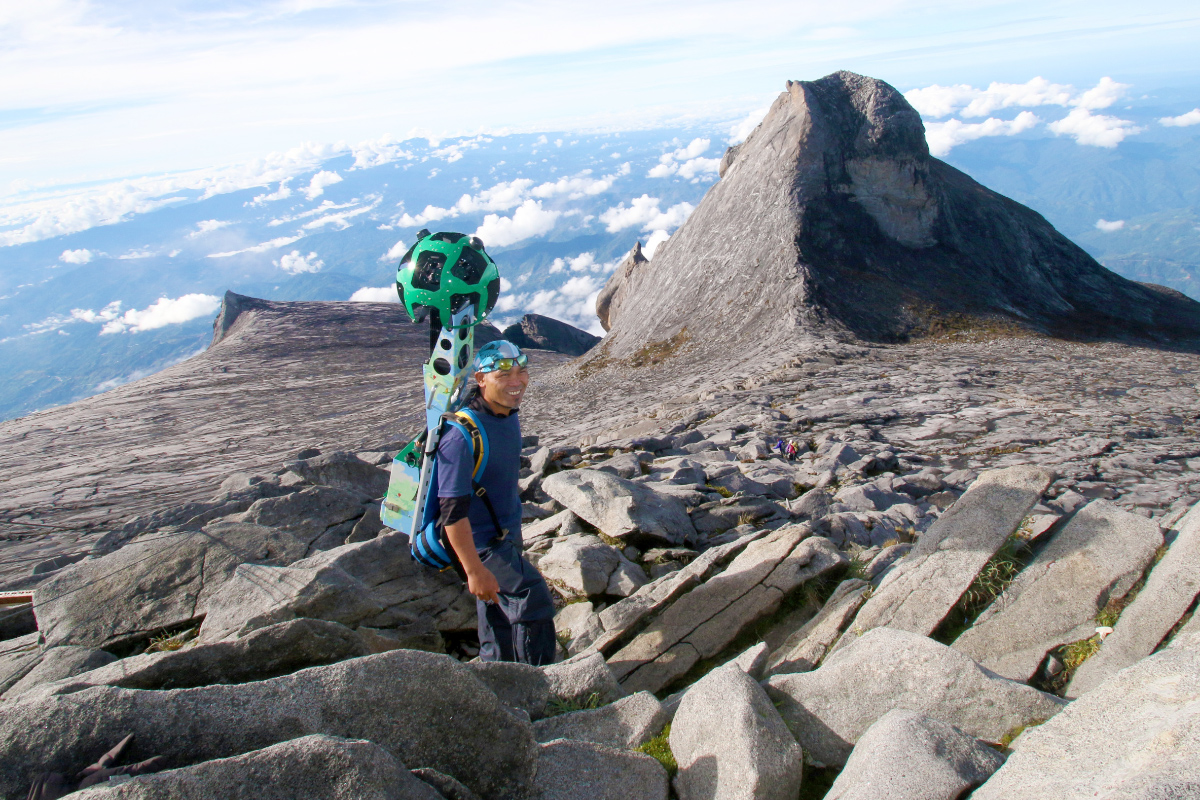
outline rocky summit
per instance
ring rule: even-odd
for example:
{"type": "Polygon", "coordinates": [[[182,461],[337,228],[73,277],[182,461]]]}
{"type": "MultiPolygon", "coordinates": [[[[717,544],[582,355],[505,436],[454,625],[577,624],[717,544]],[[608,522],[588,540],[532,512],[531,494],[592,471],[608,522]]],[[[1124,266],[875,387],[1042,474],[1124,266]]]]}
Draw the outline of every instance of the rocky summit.
{"type": "Polygon", "coordinates": [[[0,610],[0,797],[156,798],[514,800],[955,800],[959,798],[1193,798],[1200,790],[1200,364],[1189,303],[1107,274],[1035,216],[927,156],[914,112],[886,84],[845,73],[790,85],[754,135],[726,157],[722,177],[690,221],[649,262],[636,246],[597,301],[606,340],[587,351],[587,334],[531,317],[513,327],[538,348],[521,424],[522,547],[556,594],[557,664],[479,663],[474,601],[457,579],[413,562],[406,535],[382,529],[377,517],[398,430],[417,420],[427,333],[390,304],[278,303],[228,296],[205,355],[109,394],[4,424],[4,589],[26,591],[0,610]]]}
{"type": "Polygon", "coordinates": [[[1068,336],[1133,336],[1165,341],[1200,338],[1200,303],[1165,287],[1131,282],[1105,269],[1035,212],[992,191],[929,154],[920,117],[899,92],[880,80],[840,71],[816,81],[790,81],[750,137],[725,153],[719,179],[687,221],[648,261],[636,250],[617,270],[599,298],[598,313],[610,334],[593,357],[627,357],[649,343],[687,338],[692,348],[743,358],[785,353],[817,335],[892,342],[974,318],[1068,336]]]}

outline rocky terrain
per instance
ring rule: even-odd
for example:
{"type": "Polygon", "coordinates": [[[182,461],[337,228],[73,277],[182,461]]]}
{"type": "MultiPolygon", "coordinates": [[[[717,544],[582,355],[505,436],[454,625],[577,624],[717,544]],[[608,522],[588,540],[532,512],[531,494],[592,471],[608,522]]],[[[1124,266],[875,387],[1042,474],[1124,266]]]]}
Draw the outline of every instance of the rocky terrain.
{"type": "MultiPolygon", "coordinates": [[[[1052,337],[1072,314],[1030,301],[1024,322],[1003,319],[996,297],[1018,302],[1031,285],[993,276],[977,307],[942,312],[932,329],[905,328],[903,306],[884,289],[860,309],[865,327],[853,328],[847,308],[807,294],[837,259],[827,255],[786,276],[759,261],[776,299],[806,285],[788,329],[764,340],[767,286],[752,309],[727,310],[690,291],[688,265],[701,262],[691,221],[647,263],[636,248],[598,301],[610,337],[578,359],[541,351],[523,414],[523,546],[555,591],[561,662],[545,668],[475,661],[474,603],[454,577],[421,569],[408,555],[405,535],[380,529],[378,506],[397,441],[390,423],[416,411],[416,368],[374,364],[378,378],[351,378],[378,357],[363,342],[421,340],[387,351],[420,362],[423,329],[386,324],[399,309],[368,304],[270,304],[230,297],[216,325],[216,343],[198,364],[256,367],[219,395],[241,403],[206,405],[207,384],[197,365],[120,390],[136,427],[104,441],[98,404],[63,410],[53,429],[69,442],[67,419],[80,433],[79,470],[98,487],[111,480],[111,518],[80,541],[5,542],[9,585],[35,587],[32,603],[0,609],[0,796],[78,797],[796,799],[1191,798],[1200,794],[1200,349],[1180,335],[1195,312],[1163,295],[1113,282],[1064,247],[1040,269],[1088,310],[1089,292],[1109,292],[1133,324],[1105,339],[1052,337]],[[245,442],[277,416],[300,423],[300,409],[282,410],[280,397],[309,399],[311,410],[336,406],[312,440],[217,461],[218,433],[245,442]],[[209,427],[162,448],[162,474],[114,469],[106,478],[105,458],[153,445],[156,401],[191,409],[209,427]],[[645,291],[657,294],[658,318],[647,313],[645,291]]],[[[860,186],[851,200],[875,222],[841,207],[836,225],[878,231],[912,250],[940,246],[908,236],[936,208],[933,231],[962,209],[906,137],[907,112],[885,85],[845,74],[790,87],[693,217],[723,224],[706,206],[748,203],[738,161],[773,150],[800,164],[839,164],[828,155],[874,153],[846,172],[893,186],[926,186],[937,202],[873,206],[860,186]]],[[[61,497],[32,502],[43,414],[10,423],[5,483],[26,494],[29,527],[76,500],[64,493],[81,479],[55,467],[61,497]]],[[[1058,242],[1017,207],[1006,216],[1025,226],[1026,241],[1058,242]]],[[[808,235],[775,237],[779,250],[805,249],[808,235]]],[[[766,176],[785,188],[796,184],[793,171],[766,176]]],[[[520,327],[532,338],[548,329],[534,320],[520,327]]],[[[784,207],[808,225],[809,205],[784,207]]]]}

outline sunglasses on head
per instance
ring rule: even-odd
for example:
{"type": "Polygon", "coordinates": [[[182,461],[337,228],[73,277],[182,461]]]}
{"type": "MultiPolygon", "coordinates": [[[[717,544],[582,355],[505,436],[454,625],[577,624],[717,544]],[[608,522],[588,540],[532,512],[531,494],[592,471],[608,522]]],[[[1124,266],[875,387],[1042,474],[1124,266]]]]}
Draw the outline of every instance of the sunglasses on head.
{"type": "Polygon", "coordinates": [[[528,356],[523,353],[515,358],[499,358],[491,360],[485,367],[485,371],[492,371],[497,370],[506,372],[510,370],[515,366],[523,368],[528,364],[528,356]]]}

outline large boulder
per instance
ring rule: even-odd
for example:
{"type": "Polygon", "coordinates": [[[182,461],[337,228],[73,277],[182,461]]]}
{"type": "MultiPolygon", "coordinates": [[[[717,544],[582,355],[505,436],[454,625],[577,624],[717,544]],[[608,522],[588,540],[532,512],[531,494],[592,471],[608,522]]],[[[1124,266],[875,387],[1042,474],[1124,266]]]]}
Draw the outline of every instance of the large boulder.
{"type": "Polygon", "coordinates": [[[339,568],[330,565],[317,568],[273,567],[243,563],[210,601],[208,613],[201,627],[200,637],[204,642],[239,637],[252,631],[287,620],[303,617],[326,620],[352,626],[379,614],[383,609],[374,599],[367,587],[339,568]]]}
{"type": "Polygon", "coordinates": [[[602,542],[598,537],[589,535],[576,535],[555,543],[538,562],[538,569],[549,582],[567,595],[612,595],[626,597],[648,582],[644,570],[624,556],[621,551],[602,542]]]}
{"type": "Polygon", "coordinates": [[[915,711],[895,709],[884,715],[862,735],[838,778],[823,800],[957,800],[989,778],[1004,763],[1005,758],[999,751],[964,733],[953,726],[915,711]]]}
{"type": "Polygon", "coordinates": [[[1150,798],[1194,798],[1200,790],[1200,636],[1182,642],[1179,634],[1173,645],[1119,672],[1072,703],[1062,713],[1023,734],[1005,765],[971,796],[972,800],[1078,800],[1101,797],[1111,800],[1146,800],[1150,798]]]}
{"type": "Polygon", "coordinates": [[[496,694],[501,703],[509,707],[522,710],[534,720],[541,718],[545,712],[550,696],[550,682],[539,667],[521,663],[472,661],[467,665],[479,680],[496,694]]]}
{"type": "Polygon", "coordinates": [[[537,786],[541,793],[541,800],[668,800],[668,777],[665,769],[655,758],[635,752],[611,748],[589,742],[564,739],[542,744],[539,753],[537,772],[537,786]]]}
{"type": "Polygon", "coordinates": [[[1196,504],[1178,524],[1178,533],[1166,554],[1149,575],[1145,585],[1134,600],[1122,613],[1112,632],[1103,641],[1100,651],[1077,669],[1065,692],[1068,697],[1077,697],[1099,685],[1118,671],[1151,654],[1194,603],[1200,591],[1200,504],[1196,504]]]}
{"type": "Polygon", "coordinates": [[[601,653],[586,651],[565,661],[543,667],[542,671],[549,683],[549,695],[551,699],[569,703],[587,703],[594,695],[598,701],[607,703],[626,695],[601,653]]]}
{"type": "Polygon", "coordinates": [[[1096,616],[1111,599],[1123,597],[1137,581],[1164,541],[1157,523],[1125,511],[1106,501],[1096,500],[1083,507],[1004,591],[953,644],[954,648],[1003,676],[1025,682],[1034,676],[1050,649],[1093,636],[1096,616]]]}
{"type": "Polygon", "coordinates": [[[773,675],[765,686],[809,759],[826,764],[844,764],[860,737],[880,718],[893,708],[906,708],[946,722],[975,737],[994,742],[1020,726],[1052,717],[1067,704],[1061,699],[995,675],[958,652],[929,638],[897,629],[879,628],[858,637],[851,645],[828,656],[820,668],[810,672],[773,675]]]}
{"type": "Polygon", "coordinates": [[[660,732],[669,719],[659,700],[647,692],[638,692],[596,709],[571,712],[540,720],[534,726],[536,739],[543,743],[558,739],[569,739],[585,741],[620,749],[635,749],[648,741],[660,732]]]}
{"type": "Polygon", "coordinates": [[[730,564],[726,570],[680,598],[667,608],[640,633],[609,659],[610,666],[627,691],[659,691],[683,675],[702,658],[711,658],[723,650],[751,623],[774,612],[784,597],[808,580],[819,577],[847,563],[846,558],[826,539],[811,536],[811,530],[806,524],[781,527],[748,545],[730,564]]]}
{"type": "Polygon", "coordinates": [[[131,689],[165,690],[224,684],[233,684],[272,678],[304,669],[368,655],[372,652],[359,635],[341,624],[321,620],[300,618],[282,622],[256,630],[239,639],[209,643],[191,643],[178,650],[143,654],[122,659],[43,687],[43,692],[66,694],[91,686],[113,686],[131,689]]]}
{"type": "Polygon", "coordinates": [[[101,667],[117,660],[116,657],[105,651],[94,648],[67,645],[51,648],[44,652],[38,664],[3,694],[6,702],[38,686],[72,677],[101,667]]]}
{"type": "Polygon", "coordinates": [[[24,792],[36,774],[49,771],[70,773],[112,746],[113,731],[133,733],[135,737],[126,757],[134,761],[160,754],[171,768],[239,755],[312,733],[370,740],[406,764],[427,766],[456,777],[484,799],[530,796],[536,763],[536,745],[529,722],[508,711],[466,667],[450,657],[409,650],[396,650],[251,683],[160,691],[94,687],[65,695],[15,701],[0,718],[0,795],[24,792]]]}
{"type": "Polygon", "coordinates": [[[794,800],[800,790],[802,771],[802,751],[761,686],[739,668],[731,665],[714,670],[688,689],[674,717],[670,734],[670,746],[679,768],[675,786],[681,800],[794,800]]]}
{"type": "Polygon", "coordinates": [[[78,645],[97,647],[148,638],[154,632],[194,621],[206,615],[209,601],[240,564],[285,565],[303,557],[306,546],[288,533],[254,524],[215,521],[198,530],[156,532],[128,544],[107,556],[83,561],[65,569],[37,587],[34,596],[35,613],[47,646],[78,645]]]}
{"type": "MultiPolygon", "coordinates": [[[[873,628],[886,626],[924,635],[932,634],[954,607],[985,564],[1016,530],[1054,477],[1051,473],[1036,467],[1014,467],[983,473],[963,496],[924,533],[903,564],[887,576],[856,616],[851,630],[856,636],[873,628]]],[[[835,647],[849,643],[848,633],[835,647]]]]}
{"type": "Polygon", "coordinates": [[[390,477],[388,470],[369,463],[350,452],[334,452],[307,459],[286,463],[285,468],[310,484],[341,489],[368,499],[380,498],[386,493],[390,477]]]}
{"type": "Polygon", "coordinates": [[[683,502],[638,484],[605,472],[585,469],[576,469],[553,474],[543,480],[542,489],[552,498],[609,536],[640,542],[679,544],[696,533],[683,502]]]}
{"type": "Polygon", "coordinates": [[[366,498],[359,492],[328,486],[316,486],[279,497],[270,497],[255,501],[240,517],[242,521],[276,528],[288,532],[310,549],[325,549],[342,544],[353,529],[353,521],[364,515],[366,498]]]}
{"type": "Polygon", "coordinates": [[[443,800],[442,795],[428,784],[413,776],[398,759],[384,748],[367,741],[316,734],[297,738],[241,755],[208,761],[192,766],[139,777],[111,787],[101,785],[73,794],[72,800],[226,800],[443,800]]]}

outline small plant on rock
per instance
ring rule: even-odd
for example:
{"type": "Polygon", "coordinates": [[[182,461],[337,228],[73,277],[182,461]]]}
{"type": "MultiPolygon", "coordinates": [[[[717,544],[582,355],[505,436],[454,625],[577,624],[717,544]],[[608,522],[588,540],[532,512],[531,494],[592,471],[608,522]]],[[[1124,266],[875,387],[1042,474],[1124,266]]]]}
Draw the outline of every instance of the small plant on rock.
{"type": "Polygon", "coordinates": [[[678,769],[676,760],[670,748],[669,739],[671,727],[669,722],[658,735],[637,748],[637,751],[653,757],[659,761],[666,770],[669,777],[674,777],[678,769]]]}
{"type": "Polygon", "coordinates": [[[709,490],[718,494],[724,498],[729,498],[733,496],[733,493],[727,488],[710,484],[705,484],[705,487],[709,490]]]}
{"type": "Polygon", "coordinates": [[[602,704],[600,693],[592,693],[585,699],[581,701],[577,699],[552,699],[547,706],[546,716],[551,717],[573,712],[598,709],[602,704]]]}

